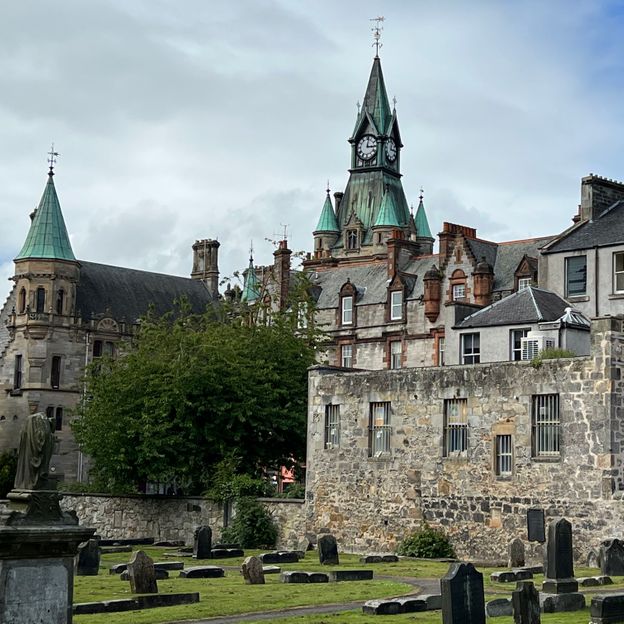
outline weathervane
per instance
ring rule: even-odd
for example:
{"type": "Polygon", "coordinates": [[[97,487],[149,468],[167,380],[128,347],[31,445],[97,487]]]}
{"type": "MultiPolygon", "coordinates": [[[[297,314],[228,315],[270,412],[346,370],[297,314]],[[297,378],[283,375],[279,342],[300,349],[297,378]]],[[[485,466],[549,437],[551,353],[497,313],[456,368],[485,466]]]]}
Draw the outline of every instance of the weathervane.
{"type": "Polygon", "coordinates": [[[421,203],[423,199],[423,197],[424,190],[421,186],[420,190],[420,194],[419,199],[421,203]]]}
{"type": "Polygon", "coordinates": [[[330,193],[330,182],[328,178],[327,183],[327,185],[326,190],[328,196],[330,193]]]}
{"type": "Polygon", "coordinates": [[[373,33],[374,43],[372,44],[376,49],[375,59],[379,57],[379,48],[384,46],[380,41],[381,35],[381,31],[383,31],[383,26],[381,25],[385,20],[384,16],[379,16],[371,19],[368,21],[376,22],[376,24],[371,30],[373,33]]]}
{"type": "Polygon", "coordinates": [[[287,239],[287,230],[289,226],[289,224],[279,224],[284,228],[283,239],[285,242],[287,239]]]}
{"type": "Polygon", "coordinates": [[[250,243],[250,262],[253,262],[253,240],[251,240],[250,243]]]}
{"type": "Polygon", "coordinates": [[[54,175],[54,171],[53,170],[55,165],[57,161],[57,158],[60,154],[54,150],[54,143],[52,143],[51,146],[51,150],[48,152],[49,158],[47,159],[49,164],[49,175],[54,175]]]}

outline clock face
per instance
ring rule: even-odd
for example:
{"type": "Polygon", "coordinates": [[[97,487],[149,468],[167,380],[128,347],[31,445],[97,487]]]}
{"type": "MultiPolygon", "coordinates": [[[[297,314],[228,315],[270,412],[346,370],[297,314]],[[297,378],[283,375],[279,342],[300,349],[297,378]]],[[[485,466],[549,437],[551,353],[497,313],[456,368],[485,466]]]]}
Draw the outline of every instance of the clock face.
{"type": "Polygon", "coordinates": [[[368,160],[372,159],[375,155],[377,150],[377,141],[375,137],[371,135],[364,135],[360,140],[357,145],[357,153],[359,157],[363,160],[368,160]]]}
{"type": "Polygon", "coordinates": [[[397,148],[396,144],[391,137],[387,142],[385,147],[386,157],[389,162],[394,162],[397,156],[397,148]]]}

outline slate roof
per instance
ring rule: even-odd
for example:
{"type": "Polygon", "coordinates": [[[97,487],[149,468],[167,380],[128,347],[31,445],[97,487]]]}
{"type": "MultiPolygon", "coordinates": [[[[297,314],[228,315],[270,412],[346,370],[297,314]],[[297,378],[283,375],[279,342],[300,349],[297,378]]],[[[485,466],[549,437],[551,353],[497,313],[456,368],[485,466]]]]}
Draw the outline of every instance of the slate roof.
{"type": "Polygon", "coordinates": [[[462,320],[455,328],[459,329],[507,325],[516,325],[524,323],[535,323],[547,321],[555,321],[559,319],[566,313],[566,309],[570,307],[569,303],[554,292],[534,287],[528,287],[498,301],[476,312],[462,320]]]}
{"type": "Polygon", "coordinates": [[[565,232],[546,249],[543,253],[552,253],[588,249],[597,246],[602,247],[624,243],[624,200],[620,200],[614,204],[596,219],[585,221],[565,232]]]}
{"type": "Polygon", "coordinates": [[[147,312],[151,304],[157,316],[172,310],[174,300],[186,296],[194,313],[202,313],[212,301],[210,294],[205,284],[199,280],[83,261],[80,261],[80,280],[77,286],[76,299],[76,310],[86,320],[110,310],[111,315],[118,320],[124,319],[128,322],[134,322],[147,312]]]}

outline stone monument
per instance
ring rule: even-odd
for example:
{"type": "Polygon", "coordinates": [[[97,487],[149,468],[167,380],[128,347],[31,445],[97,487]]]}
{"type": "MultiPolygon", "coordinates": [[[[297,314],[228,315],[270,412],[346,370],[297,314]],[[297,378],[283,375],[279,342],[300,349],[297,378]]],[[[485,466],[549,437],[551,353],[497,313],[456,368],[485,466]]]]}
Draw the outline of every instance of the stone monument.
{"type": "Polygon", "coordinates": [[[318,546],[319,562],[325,565],[339,565],[339,558],[337,542],[335,537],[330,534],[323,534],[318,537],[317,542],[318,546]]]}
{"type": "Polygon", "coordinates": [[[442,607],[442,618],[443,624],[485,624],[486,620],[484,593],[483,575],[470,563],[453,563],[444,577],[440,580],[442,607]]]}
{"type": "Polygon", "coordinates": [[[79,526],[75,513],[62,512],[59,504],[60,496],[56,489],[56,482],[49,474],[49,464],[54,446],[53,424],[42,412],[30,416],[21,432],[18,455],[18,464],[14,488],[8,495],[10,506],[0,514],[0,624],[29,624],[33,622],[45,622],[49,624],[71,624],[74,570],[74,560],[80,544],[89,540],[96,530],[79,526]]]}
{"type": "Polygon", "coordinates": [[[602,574],[609,576],[620,576],[624,575],[624,543],[621,539],[614,538],[602,542],[600,547],[599,560],[602,574]]]}
{"type": "Polygon", "coordinates": [[[193,558],[200,559],[209,559],[212,555],[212,529],[208,526],[197,526],[194,532],[193,553],[193,558]]]}

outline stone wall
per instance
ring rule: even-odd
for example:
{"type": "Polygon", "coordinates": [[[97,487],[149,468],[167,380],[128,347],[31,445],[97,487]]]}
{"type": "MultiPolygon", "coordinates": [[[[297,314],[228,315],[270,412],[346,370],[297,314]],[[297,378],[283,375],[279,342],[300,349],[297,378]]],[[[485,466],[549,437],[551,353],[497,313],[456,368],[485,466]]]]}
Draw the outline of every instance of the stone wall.
{"type": "Polygon", "coordinates": [[[459,555],[496,560],[505,559],[508,540],[517,535],[526,539],[526,509],[533,507],[543,508],[548,518],[564,513],[575,526],[577,556],[581,558],[603,538],[624,532],[624,512],[618,499],[624,488],[622,477],[622,399],[623,393],[622,320],[607,318],[592,322],[592,351],[589,357],[546,361],[539,368],[523,362],[383,371],[349,372],[320,367],[310,370],[309,392],[307,480],[307,526],[312,533],[327,528],[336,535],[345,551],[391,551],[424,520],[447,530],[459,555]],[[560,452],[536,458],[532,448],[532,404],[534,395],[558,395],[560,452]],[[466,400],[467,424],[467,450],[447,453],[444,444],[445,401],[466,400]],[[369,437],[370,403],[389,402],[389,451],[371,456],[369,437]],[[510,475],[495,474],[495,440],[498,435],[512,436],[512,470],[510,475]],[[325,443],[325,405],[340,405],[339,444],[329,449],[325,443]]]}
{"type": "MultiPolygon", "coordinates": [[[[219,540],[223,525],[223,508],[219,503],[198,497],[138,496],[116,496],[101,494],[65,494],[61,506],[67,510],[75,510],[82,525],[96,528],[97,534],[106,539],[153,537],[157,540],[183,540],[188,544],[192,544],[194,528],[199,525],[209,525],[213,530],[214,539],[219,540]]],[[[305,517],[303,509],[303,501],[294,499],[260,499],[274,518],[279,528],[278,545],[292,547],[302,538],[305,530],[305,517]]]]}

